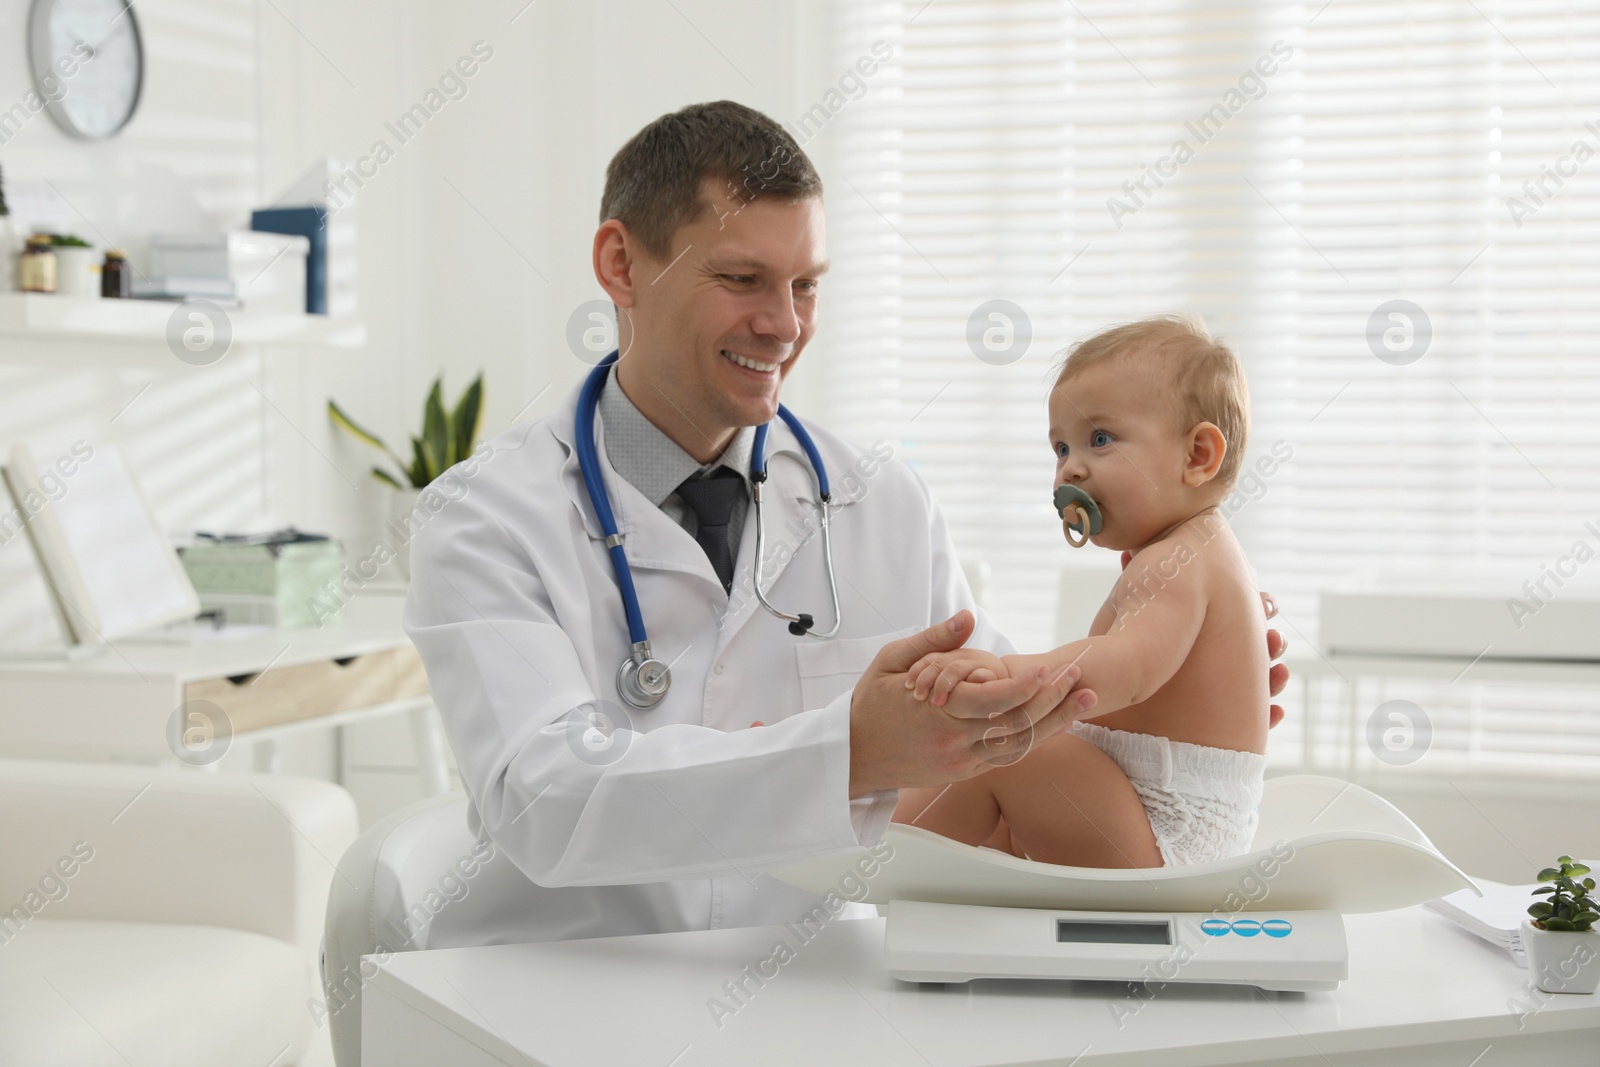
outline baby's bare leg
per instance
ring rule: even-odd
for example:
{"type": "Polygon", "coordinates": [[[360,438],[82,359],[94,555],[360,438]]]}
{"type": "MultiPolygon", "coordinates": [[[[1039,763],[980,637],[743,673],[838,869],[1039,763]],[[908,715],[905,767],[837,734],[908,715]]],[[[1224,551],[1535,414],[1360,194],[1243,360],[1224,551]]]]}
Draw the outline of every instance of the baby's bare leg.
{"type": "Polygon", "coordinates": [[[944,786],[902,791],[892,821],[912,824],[971,845],[986,844],[995,833],[1000,822],[1000,809],[987,783],[994,772],[990,771],[975,777],[944,786]]]}
{"type": "MultiPolygon", "coordinates": [[[[900,790],[900,797],[892,817],[893,822],[919,825],[918,820],[922,814],[943,791],[945,786],[908,788],[900,790]]],[[[999,819],[994,832],[980,844],[1015,855],[1008,828],[1003,819],[999,819]]]]}
{"type": "Polygon", "coordinates": [[[916,823],[917,819],[940,794],[945,787],[941,786],[904,788],[900,790],[896,808],[892,816],[892,822],[909,823],[916,823]]]}
{"type": "Polygon", "coordinates": [[[985,846],[1015,855],[1017,854],[1016,850],[1010,835],[1009,828],[1002,816],[996,829],[989,839],[982,843],[985,846]]]}
{"type": "Polygon", "coordinates": [[[1051,739],[1018,763],[989,773],[991,787],[1009,826],[1016,853],[1043,862],[1101,868],[1159,867],[1164,864],[1142,801],[1120,767],[1100,749],[1076,736],[1063,735],[1051,739]]]}
{"type": "Polygon", "coordinates": [[[1101,868],[1161,867],[1162,860],[1141,801],[1119,766],[1095,746],[1072,735],[1057,735],[1016,763],[949,786],[935,801],[925,801],[914,823],[968,844],[985,844],[997,837],[1002,818],[1009,831],[1013,854],[1048,863],[1101,868]]]}

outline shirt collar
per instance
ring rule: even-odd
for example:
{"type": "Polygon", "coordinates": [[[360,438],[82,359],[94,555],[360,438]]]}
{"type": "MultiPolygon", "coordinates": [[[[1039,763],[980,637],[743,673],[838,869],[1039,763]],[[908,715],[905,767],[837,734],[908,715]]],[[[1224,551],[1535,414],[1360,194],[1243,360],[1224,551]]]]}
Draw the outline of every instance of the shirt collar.
{"type": "Polygon", "coordinates": [[[598,407],[607,456],[618,473],[658,508],[688,477],[710,473],[719,466],[727,466],[747,481],[754,434],[754,427],[741,428],[723,453],[706,464],[699,463],[643,415],[616,382],[616,370],[614,365],[599,398],[598,407]]]}

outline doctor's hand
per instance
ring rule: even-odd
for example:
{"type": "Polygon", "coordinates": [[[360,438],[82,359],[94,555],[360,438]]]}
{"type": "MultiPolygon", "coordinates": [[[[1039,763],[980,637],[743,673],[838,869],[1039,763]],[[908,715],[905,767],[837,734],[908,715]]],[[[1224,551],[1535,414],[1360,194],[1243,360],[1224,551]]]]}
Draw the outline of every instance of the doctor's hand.
{"type": "Polygon", "coordinates": [[[905,687],[905,673],[925,655],[959,649],[972,633],[975,619],[967,610],[909,638],[885,644],[856,685],[851,702],[849,795],[852,799],[879,790],[944,784],[969,778],[994,767],[999,754],[1028,748],[1066,728],[1095,699],[1089,691],[1072,692],[1079,676],[1076,666],[1062,672],[1046,668],[958,689],[943,706],[931,706],[905,687]]]}
{"type": "MultiPolygon", "coordinates": [[[[1289,667],[1283,663],[1272,662],[1269,668],[1269,692],[1272,697],[1279,696],[1286,688],[1290,675],[1289,667]]],[[[1287,650],[1287,641],[1280,631],[1269,628],[1266,633],[1269,661],[1277,661],[1287,650]]],[[[1270,620],[1277,614],[1278,608],[1275,599],[1268,593],[1260,593],[1266,618],[1270,620]]],[[[1282,705],[1272,704],[1269,710],[1269,728],[1278,725],[1286,715],[1282,705]]]]}

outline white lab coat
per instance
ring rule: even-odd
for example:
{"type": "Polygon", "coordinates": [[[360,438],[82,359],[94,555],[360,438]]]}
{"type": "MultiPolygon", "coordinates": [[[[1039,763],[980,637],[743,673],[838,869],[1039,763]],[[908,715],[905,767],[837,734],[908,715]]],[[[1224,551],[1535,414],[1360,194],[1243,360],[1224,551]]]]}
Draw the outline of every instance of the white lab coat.
{"type": "MultiPolygon", "coordinates": [[[[833,547],[844,623],[835,639],[797,638],[759,605],[751,591],[755,512],[745,524],[730,598],[695,540],[614,471],[599,441],[605,481],[631,565],[653,653],[672,666],[671,692],[652,710],[632,709],[619,698],[614,678],[629,646],[622,600],[573,448],[576,388],[556,414],[500,435],[469,478],[464,464],[440,483],[455,499],[427,519],[414,539],[404,626],[420,652],[470,799],[474,832],[485,831],[508,860],[435,919],[426,947],[542,940],[781,923],[810,912],[821,899],[760,873],[767,868],[881,841],[898,794],[892,789],[849,801],[849,716],[852,687],[882,645],[974,605],[943,519],[924,482],[885,447],[861,449],[807,423],[829,471],[835,502],[833,547]],[[586,716],[596,709],[619,727],[607,745],[586,716]]],[[[768,598],[783,610],[811,612],[822,630],[833,622],[820,536],[814,534],[815,490],[804,454],[789,428],[773,420],[766,487],[768,598]]],[[[973,645],[1007,653],[1012,649],[979,611],[973,645]]],[[[845,915],[874,914],[867,905],[852,905],[845,915]]]]}

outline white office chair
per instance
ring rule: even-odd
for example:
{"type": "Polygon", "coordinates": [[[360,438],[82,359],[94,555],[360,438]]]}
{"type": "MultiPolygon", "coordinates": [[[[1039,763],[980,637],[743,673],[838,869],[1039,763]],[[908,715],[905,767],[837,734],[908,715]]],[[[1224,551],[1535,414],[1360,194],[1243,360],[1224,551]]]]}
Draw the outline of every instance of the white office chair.
{"type": "Polygon", "coordinates": [[[653,913],[649,886],[622,885],[606,886],[542,887],[531,881],[499,850],[490,851],[469,828],[467,797],[457,794],[423,800],[388,817],[364,832],[342,856],[328,901],[322,966],[326,1016],[338,1067],[357,1067],[360,1063],[362,987],[376,972],[371,961],[363,972],[362,956],[426,949],[554,940],[585,935],[598,907],[620,917],[615,934],[648,933],[658,928],[661,918],[653,913]],[[471,896],[475,904],[468,910],[453,908],[453,903],[471,896]]]}
{"type": "Polygon", "coordinates": [[[331,1027],[334,1056],[337,1067],[355,1067],[360,1064],[361,988],[373,973],[370,964],[363,975],[361,958],[369,954],[423,949],[433,924],[426,893],[437,889],[461,857],[471,855],[477,843],[468,828],[466,798],[460,794],[428,798],[389,815],[360,835],[341,858],[328,900],[322,960],[325,1019],[331,1027]]]}

